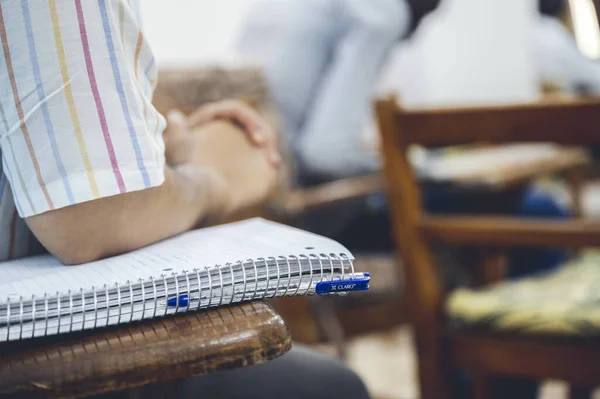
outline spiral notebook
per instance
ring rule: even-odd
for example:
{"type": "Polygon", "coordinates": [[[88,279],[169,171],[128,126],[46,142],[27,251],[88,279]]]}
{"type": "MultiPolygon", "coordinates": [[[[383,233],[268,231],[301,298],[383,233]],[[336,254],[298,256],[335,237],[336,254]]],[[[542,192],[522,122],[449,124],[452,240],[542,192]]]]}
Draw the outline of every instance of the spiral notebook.
{"type": "Polygon", "coordinates": [[[284,296],[359,290],[368,289],[368,273],[354,273],[353,257],[343,246],[329,239],[296,229],[259,219],[251,220],[189,232],[130,253],[78,266],[68,267],[49,255],[27,258],[0,263],[0,341],[17,340],[98,328],[251,300],[284,296]]]}

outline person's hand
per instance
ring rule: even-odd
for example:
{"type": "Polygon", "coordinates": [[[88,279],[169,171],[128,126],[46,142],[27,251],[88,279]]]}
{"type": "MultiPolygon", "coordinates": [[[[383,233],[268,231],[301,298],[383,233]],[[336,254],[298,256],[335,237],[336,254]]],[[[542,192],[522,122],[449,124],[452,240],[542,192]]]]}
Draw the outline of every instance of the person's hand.
{"type": "Polygon", "coordinates": [[[273,128],[260,113],[242,101],[236,100],[225,100],[223,101],[211,103],[198,109],[188,117],[188,126],[192,128],[200,126],[218,120],[224,120],[232,122],[239,126],[244,132],[253,144],[264,149],[266,155],[270,163],[274,166],[279,166],[281,162],[281,158],[277,146],[277,140],[275,132],[273,128]]]}
{"type": "Polygon", "coordinates": [[[186,116],[178,110],[172,110],[166,115],[167,125],[163,133],[163,137],[165,145],[165,153],[166,161],[169,166],[178,166],[184,164],[193,163],[193,137],[190,130],[186,116]]]}
{"type": "Polygon", "coordinates": [[[279,181],[278,167],[281,161],[276,149],[274,129],[257,113],[248,111],[243,107],[226,105],[213,108],[203,108],[194,113],[192,118],[187,118],[179,112],[171,112],[167,115],[168,127],[164,134],[167,163],[191,174],[197,168],[203,171],[199,175],[216,177],[211,184],[217,193],[218,207],[226,217],[238,214],[265,203],[274,191],[279,181]],[[241,113],[245,128],[240,128],[241,122],[230,123],[225,121],[222,110],[234,113],[237,122],[241,113]]]}

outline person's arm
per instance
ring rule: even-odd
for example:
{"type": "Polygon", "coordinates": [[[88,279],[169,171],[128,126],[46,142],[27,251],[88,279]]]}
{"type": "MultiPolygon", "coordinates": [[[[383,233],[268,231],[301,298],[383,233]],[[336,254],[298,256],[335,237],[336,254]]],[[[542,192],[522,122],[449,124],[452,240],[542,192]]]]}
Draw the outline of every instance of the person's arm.
{"type": "Polygon", "coordinates": [[[346,26],[335,44],[336,54],[323,78],[303,124],[302,131],[295,143],[296,149],[307,174],[331,180],[359,175],[380,170],[380,159],[369,151],[363,139],[363,133],[371,114],[371,99],[375,85],[393,46],[409,28],[411,15],[407,5],[404,1],[392,0],[362,1],[363,0],[343,2],[342,11],[338,14],[339,24],[346,26]]]}
{"type": "Polygon", "coordinates": [[[131,251],[202,225],[224,221],[267,200],[277,184],[278,153],[273,149],[273,132],[260,116],[241,103],[223,102],[198,111],[190,120],[191,126],[180,115],[171,115],[165,136],[168,163],[172,164],[165,169],[165,181],[161,186],[78,204],[27,218],[26,222],[36,236],[45,247],[65,264],[80,264],[131,251]],[[229,122],[213,121],[218,118],[226,118],[244,125],[244,130],[229,122]]]}
{"type": "Polygon", "coordinates": [[[200,126],[187,126],[181,121],[173,123],[179,130],[167,129],[163,140],[164,120],[150,102],[153,65],[152,53],[140,30],[132,5],[120,0],[94,2],[57,0],[43,5],[9,2],[0,4],[0,34],[4,45],[0,51],[7,62],[0,62],[0,76],[6,77],[7,89],[0,96],[4,111],[0,131],[0,150],[3,160],[3,171],[10,179],[11,190],[19,213],[42,244],[64,263],[78,264],[133,250],[193,228],[204,220],[220,222],[266,199],[273,184],[275,171],[265,155],[264,144],[251,139],[261,134],[265,125],[257,114],[244,108],[243,115],[260,120],[249,135],[232,123],[213,121],[219,114],[212,110],[200,126]],[[236,180],[238,175],[264,174],[265,169],[269,175],[250,186],[236,180]],[[222,137],[237,149],[214,158],[214,153],[221,151],[222,137]],[[183,139],[169,140],[175,131],[183,139]]]}
{"type": "Polygon", "coordinates": [[[189,174],[169,167],[165,171],[165,181],[161,186],[78,204],[27,218],[27,224],[46,249],[65,264],[77,264],[89,262],[113,255],[127,252],[191,229],[208,217],[219,217],[219,198],[223,195],[218,193],[215,176],[211,176],[209,171],[203,172],[199,170],[189,174]]]}

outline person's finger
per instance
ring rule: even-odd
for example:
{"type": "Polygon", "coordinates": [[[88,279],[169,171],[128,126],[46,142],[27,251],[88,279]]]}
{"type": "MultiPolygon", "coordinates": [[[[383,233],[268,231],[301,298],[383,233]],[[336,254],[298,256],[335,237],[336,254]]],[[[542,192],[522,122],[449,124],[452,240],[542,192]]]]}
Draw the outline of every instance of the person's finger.
{"type": "Polygon", "coordinates": [[[253,110],[241,102],[233,100],[227,100],[220,103],[216,104],[213,110],[215,118],[228,119],[237,123],[249,134],[251,139],[259,144],[264,142],[264,137],[260,134],[261,126],[260,116],[253,110]]]}
{"type": "Polygon", "coordinates": [[[262,118],[258,112],[244,103],[236,100],[230,100],[222,102],[219,112],[219,116],[234,120],[244,127],[249,133],[254,134],[260,133],[262,127],[262,118]]]}
{"type": "Polygon", "coordinates": [[[185,145],[182,145],[186,139],[188,134],[188,129],[186,117],[179,110],[173,110],[168,112],[166,116],[167,122],[167,126],[163,133],[163,137],[165,144],[165,155],[169,164],[177,164],[185,161],[187,149],[185,145]]]}
{"type": "Polygon", "coordinates": [[[281,156],[279,152],[276,148],[270,148],[268,149],[267,150],[267,154],[269,161],[273,166],[278,167],[282,164],[282,160],[281,156]]]}
{"type": "Polygon", "coordinates": [[[261,118],[255,111],[240,101],[234,100],[227,100],[207,105],[200,108],[190,115],[188,119],[190,125],[193,126],[204,124],[217,119],[226,119],[238,124],[255,144],[261,145],[265,143],[267,139],[263,133],[261,118]]]}
{"type": "Polygon", "coordinates": [[[184,114],[177,110],[171,110],[166,114],[167,126],[163,134],[165,140],[169,139],[170,140],[177,138],[183,135],[187,134],[188,126],[187,120],[184,114]]]}
{"type": "Polygon", "coordinates": [[[208,123],[214,120],[218,110],[220,103],[211,103],[200,107],[193,112],[188,116],[188,122],[189,126],[194,127],[208,123]]]}
{"type": "Polygon", "coordinates": [[[268,138],[265,145],[265,149],[269,162],[274,166],[278,167],[282,162],[281,156],[279,150],[275,136],[275,131],[270,125],[265,126],[264,134],[268,138]]]}

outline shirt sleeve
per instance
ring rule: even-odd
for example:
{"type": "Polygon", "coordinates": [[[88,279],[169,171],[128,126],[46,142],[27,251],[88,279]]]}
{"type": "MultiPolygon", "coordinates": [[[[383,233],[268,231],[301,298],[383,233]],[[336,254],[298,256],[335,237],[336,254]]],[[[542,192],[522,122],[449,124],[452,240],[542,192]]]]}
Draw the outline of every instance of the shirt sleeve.
{"type": "Polygon", "coordinates": [[[0,146],[3,162],[20,216],[25,217],[95,199],[158,186],[164,182],[164,143],[161,136],[166,122],[151,103],[151,95],[156,77],[154,58],[140,27],[138,2],[121,0],[52,0],[44,1],[22,0],[0,3],[0,36],[2,47],[0,53],[0,146]]]}

